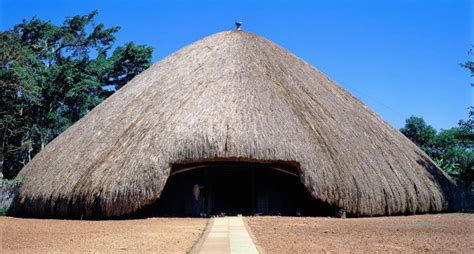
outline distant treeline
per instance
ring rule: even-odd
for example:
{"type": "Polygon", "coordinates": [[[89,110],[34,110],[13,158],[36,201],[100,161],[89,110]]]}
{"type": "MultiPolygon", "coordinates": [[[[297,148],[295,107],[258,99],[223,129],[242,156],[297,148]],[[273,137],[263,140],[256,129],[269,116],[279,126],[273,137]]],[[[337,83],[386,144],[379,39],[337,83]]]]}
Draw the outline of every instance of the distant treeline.
{"type": "Polygon", "coordinates": [[[458,182],[472,182],[474,175],[474,106],[469,109],[469,116],[467,120],[460,120],[457,126],[446,130],[442,130],[438,132],[431,126],[426,123],[423,118],[414,116],[407,119],[404,127],[399,130],[410,139],[432,158],[435,162],[439,166],[455,180],[458,182]]]}

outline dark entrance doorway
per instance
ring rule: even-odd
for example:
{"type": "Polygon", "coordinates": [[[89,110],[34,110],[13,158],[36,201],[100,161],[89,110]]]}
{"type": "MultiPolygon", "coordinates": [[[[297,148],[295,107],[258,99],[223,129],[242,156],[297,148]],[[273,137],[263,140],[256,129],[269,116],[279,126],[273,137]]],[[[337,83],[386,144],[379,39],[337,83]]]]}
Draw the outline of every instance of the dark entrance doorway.
{"type": "Polygon", "coordinates": [[[313,198],[300,181],[298,172],[296,168],[285,164],[232,162],[214,162],[212,163],[203,163],[175,165],[158,201],[154,204],[143,209],[141,213],[150,216],[156,215],[161,216],[191,216],[196,215],[193,211],[193,188],[197,183],[200,187],[199,212],[202,216],[221,215],[253,215],[257,214],[266,215],[333,215],[336,208],[313,198]]]}
{"type": "MultiPolygon", "coordinates": [[[[252,181],[252,170],[241,168],[235,168],[230,170],[204,169],[208,171],[208,190],[204,192],[204,199],[208,199],[207,205],[204,209],[204,211],[210,214],[218,214],[222,213],[229,214],[246,214],[251,213],[253,209],[252,203],[252,185],[254,184],[252,181]]],[[[207,188],[205,184],[203,188],[207,188]]]]}

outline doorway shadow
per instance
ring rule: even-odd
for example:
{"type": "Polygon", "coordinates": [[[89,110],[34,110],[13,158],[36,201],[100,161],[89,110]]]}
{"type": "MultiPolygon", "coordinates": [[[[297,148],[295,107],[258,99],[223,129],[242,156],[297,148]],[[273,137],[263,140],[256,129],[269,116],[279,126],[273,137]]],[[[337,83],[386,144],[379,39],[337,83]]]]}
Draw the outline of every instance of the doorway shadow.
{"type": "Polygon", "coordinates": [[[166,217],[180,217],[199,216],[203,217],[227,215],[274,215],[297,216],[334,216],[338,208],[316,199],[311,196],[300,180],[298,167],[282,163],[219,162],[208,162],[206,163],[191,163],[174,165],[160,198],[154,203],[145,207],[133,215],[133,217],[151,217],[155,216],[166,217]],[[195,185],[199,185],[199,202],[193,201],[195,185]],[[199,209],[196,213],[196,204],[199,209]]]}

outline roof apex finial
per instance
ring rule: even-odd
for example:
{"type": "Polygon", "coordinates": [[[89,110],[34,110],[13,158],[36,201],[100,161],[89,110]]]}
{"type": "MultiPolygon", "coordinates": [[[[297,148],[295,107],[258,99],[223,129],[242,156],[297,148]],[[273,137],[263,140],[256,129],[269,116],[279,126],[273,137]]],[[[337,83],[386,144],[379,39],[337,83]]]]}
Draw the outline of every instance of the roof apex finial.
{"type": "Polygon", "coordinates": [[[236,30],[238,31],[242,29],[240,28],[243,23],[244,22],[238,21],[235,22],[236,27],[235,31],[236,30]]]}

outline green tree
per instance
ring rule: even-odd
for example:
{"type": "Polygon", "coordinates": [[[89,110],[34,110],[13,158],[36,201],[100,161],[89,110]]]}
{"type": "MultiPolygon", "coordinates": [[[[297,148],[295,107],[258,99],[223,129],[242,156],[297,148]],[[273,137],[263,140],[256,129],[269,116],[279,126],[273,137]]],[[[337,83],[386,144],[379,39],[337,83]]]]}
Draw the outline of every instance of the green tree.
{"type": "Polygon", "coordinates": [[[462,129],[471,135],[474,131],[474,108],[472,105],[469,109],[469,115],[467,120],[460,120],[458,124],[461,129],[462,129]]]}
{"type": "Polygon", "coordinates": [[[399,130],[411,140],[424,151],[429,154],[431,153],[432,144],[436,135],[436,130],[431,126],[426,123],[423,118],[414,116],[412,116],[406,119],[405,126],[399,130]]]}
{"type": "Polygon", "coordinates": [[[0,168],[5,176],[11,178],[42,149],[51,140],[86,114],[103,100],[151,65],[152,48],[144,45],[137,45],[131,42],[114,48],[115,34],[120,27],[105,28],[103,24],[95,24],[94,19],[98,13],[94,11],[86,15],[69,17],[59,26],[35,17],[30,20],[24,20],[9,30],[0,32],[0,137],[2,142],[0,148],[0,168]]]}
{"type": "Polygon", "coordinates": [[[427,153],[442,169],[453,177],[458,183],[468,184],[472,183],[474,174],[474,130],[473,126],[474,120],[474,113],[473,108],[470,108],[468,119],[459,121],[458,126],[446,130],[442,130],[438,133],[420,117],[411,117],[406,120],[406,124],[400,131],[427,153]]]}
{"type": "MultiPolygon", "coordinates": [[[[470,60],[462,64],[461,65],[461,66],[469,70],[472,78],[473,76],[474,78],[474,62],[471,60],[470,60]]],[[[469,55],[473,55],[474,53],[473,48],[474,50],[474,44],[469,51],[469,55]]],[[[471,83],[471,86],[474,86],[474,83],[471,83]]]]}
{"type": "Polygon", "coordinates": [[[437,162],[447,173],[460,180],[465,181],[472,181],[474,158],[474,154],[472,150],[472,145],[474,141],[471,136],[462,129],[457,127],[446,130],[442,130],[435,138],[433,146],[433,157],[437,162]]]}

